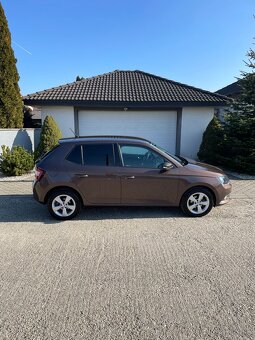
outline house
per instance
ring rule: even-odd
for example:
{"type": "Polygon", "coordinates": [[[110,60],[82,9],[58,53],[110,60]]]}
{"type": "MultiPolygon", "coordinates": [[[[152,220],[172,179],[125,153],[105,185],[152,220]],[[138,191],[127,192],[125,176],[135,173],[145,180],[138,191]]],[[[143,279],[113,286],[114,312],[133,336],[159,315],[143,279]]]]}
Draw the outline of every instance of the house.
{"type": "Polygon", "coordinates": [[[42,121],[48,115],[52,115],[62,131],[64,137],[72,137],[74,131],[76,135],[84,136],[99,135],[125,135],[142,137],[148,139],[172,153],[195,158],[201,142],[203,133],[214,115],[215,108],[226,106],[226,97],[224,96],[183,84],[141,71],[124,71],[116,70],[116,71],[81,80],[61,86],[24,96],[24,104],[41,108],[42,121]]]}
{"type": "Polygon", "coordinates": [[[42,124],[41,123],[41,110],[36,107],[28,106],[30,105],[26,105],[23,107],[24,119],[24,127],[27,128],[40,128],[42,124]]]}
{"type": "Polygon", "coordinates": [[[41,127],[41,112],[40,108],[34,107],[33,110],[32,120],[33,126],[40,127],[41,127]]]}
{"type": "Polygon", "coordinates": [[[232,83],[221,89],[215,92],[215,93],[227,96],[228,97],[235,99],[236,98],[240,95],[241,91],[241,88],[237,80],[236,82],[232,83]]]}
{"type": "MultiPolygon", "coordinates": [[[[240,96],[241,92],[241,88],[237,80],[236,82],[232,83],[214,93],[219,94],[229,97],[229,101],[237,99],[240,96]]],[[[215,114],[218,119],[223,122],[225,121],[225,117],[226,113],[230,112],[231,110],[228,106],[227,110],[223,108],[219,108],[215,110],[215,114]]]]}

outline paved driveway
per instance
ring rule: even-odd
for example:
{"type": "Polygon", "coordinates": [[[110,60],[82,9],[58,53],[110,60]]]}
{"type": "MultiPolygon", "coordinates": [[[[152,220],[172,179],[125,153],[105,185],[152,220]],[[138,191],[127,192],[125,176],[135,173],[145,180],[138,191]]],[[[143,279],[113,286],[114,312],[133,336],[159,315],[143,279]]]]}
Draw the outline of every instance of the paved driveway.
{"type": "Polygon", "coordinates": [[[221,339],[238,340],[255,339],[255,181],[233,181],[234,187],[231,204],[215,209],[206,217],[197,219],[183,217],[178,209],[158,208],[88,208],[73,222],[58,222],[49,218],[46,208],[35,202],[31,196],[31,181],[14,183],[0,182],[0,339],[117,339],[170,339],[221,339]]]}

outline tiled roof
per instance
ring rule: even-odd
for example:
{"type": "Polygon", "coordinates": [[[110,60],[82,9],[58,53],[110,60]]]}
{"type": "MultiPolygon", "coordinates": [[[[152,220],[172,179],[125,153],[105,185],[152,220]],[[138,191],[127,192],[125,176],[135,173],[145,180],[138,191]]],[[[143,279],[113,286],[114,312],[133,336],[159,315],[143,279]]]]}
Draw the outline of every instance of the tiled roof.
{"type": "Polygon", "coordinates": [[[71,105],[102,104],[106,105],[123,103],[130,104],[134,104],[137,106],[144,104],[166,104],[172,106],[180,104],[185,105],[195,104],[206,105],[221,105],[225,103],[226,99],[224,96],[183,84],[141,71],[122,71],[116,70],[116,71],[96,76],[97,77],[87,78],[61,86],[30,94],[24,97],[25,104],[33,105],[56,105],[67,104],[71,105]]]}
{"type": "Polygon", "coordinates": [[[238,85],[238,81],[237,81],[233,83],[215,92],[218,94],[224,95],[227,96],[231,96],[240,94],[241,90],[241,88],[239,84],[238,85]]]}

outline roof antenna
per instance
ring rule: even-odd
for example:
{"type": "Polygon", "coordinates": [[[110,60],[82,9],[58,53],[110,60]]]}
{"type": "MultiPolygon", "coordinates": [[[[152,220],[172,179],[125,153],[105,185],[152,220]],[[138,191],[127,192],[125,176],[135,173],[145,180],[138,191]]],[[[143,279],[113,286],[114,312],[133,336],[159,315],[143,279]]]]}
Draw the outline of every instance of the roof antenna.
{"type": "Polygon", "coordinates": [[[78,138],[80,136],[78,135],[70,128],[69,128],[72,133],[74,134],[75,138],[78,138]]]}

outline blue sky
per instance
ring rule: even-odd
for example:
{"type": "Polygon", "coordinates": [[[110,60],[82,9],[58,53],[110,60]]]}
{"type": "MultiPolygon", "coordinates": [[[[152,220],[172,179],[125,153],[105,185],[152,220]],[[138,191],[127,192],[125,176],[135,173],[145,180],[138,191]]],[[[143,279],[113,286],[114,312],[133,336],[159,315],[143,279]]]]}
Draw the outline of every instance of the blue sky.
{"type": "Polygon", "coordinates": [[[234,81],[243,69],[247,51],[252,45],[255,34],[255,0],[113,0],[21,0],[1,0],[9,23],[20,79],[20,87],[23,95],[74,81],[77,75],[89,77],[119,69],[124,70],[141,70],[201,88],[214,91],[234,81]],[[18,44],[31,53],[23,50],[18,44]]]}

